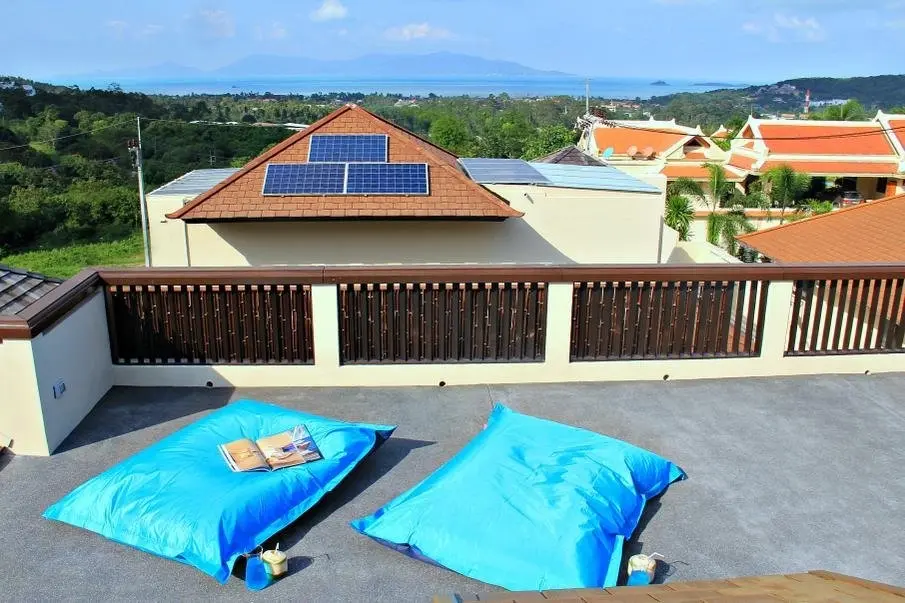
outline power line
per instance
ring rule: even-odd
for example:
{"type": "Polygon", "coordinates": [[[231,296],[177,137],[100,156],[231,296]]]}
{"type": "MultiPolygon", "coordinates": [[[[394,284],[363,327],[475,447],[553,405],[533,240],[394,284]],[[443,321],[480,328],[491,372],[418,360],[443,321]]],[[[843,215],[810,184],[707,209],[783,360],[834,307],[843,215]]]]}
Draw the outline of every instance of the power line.
{"type": "MultiPolygon", "coordinates": [[[[853,138],[865,136],[874,136],[880,133],[892,133],[901,131],[905,132],[905,126],[887,128],[881,127],[878,129],[872,129],[868,131],[853,132],[844,134],[833,134],[809,136],[798,136],[786,137],[772,136],[746,137],[740,140],[758,140],[765,141],[788,140],[817,140],[836,139],[853,138]]],[[[621,128],[633,130],[667,134],[694,136],[699,134],[672,130],[656,128],[649,128],[619,123],[617,120],[600,120],[605,126],[616,128],[621,128]]],[[[820,123],[817,119],[814,123],[820,123]]]]}
{"type": "Polygon", "coordinates": [[[9,147],[0,147],[0,151],[7,151],[30,147],[34,144],[47,144],[54,143],[58,141],[85,135],[89,135],[103,130],[123,125],[131,122],[131,120],[118,122],[86,131],[45,140],[37,141],[32,141],[31,143],[9,147]]]}

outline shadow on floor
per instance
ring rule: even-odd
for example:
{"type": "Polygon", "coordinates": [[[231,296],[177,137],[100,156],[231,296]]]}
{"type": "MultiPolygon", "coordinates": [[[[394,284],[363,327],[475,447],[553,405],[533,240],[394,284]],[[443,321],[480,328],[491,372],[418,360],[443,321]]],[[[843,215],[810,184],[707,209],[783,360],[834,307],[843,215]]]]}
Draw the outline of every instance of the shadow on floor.
{"type": "Polygon", "coordinates": [[[379,448],[366,457],[333,492],[328,494],[302,519],[271,538],[265,544],[265,549],[272,548],[279,542],[281,549],[287,550],[302,540],[309,531],[330,516],[337,510],[360,495],[398,464],[413,450],[435,444],[437,442],[392,437],[379,448]]]}
{"type": "MultiPolygon", "coordinates": [[[[659,495],[648,500],[638,524],[631,538],[625,542],[623,550],[623,558],[618,579],[618,585],[624,585],[627,578],[626,570],[628,561],[631,556],[641,553],[651,554],[657,551],[643,551],[644,542],[641,538],[648,524],[662,506],[661,498],[665,495],[665,491],[659,495]]],[[[669,564],[662,560],[657,562],[657,568],[653,583],[660,585],[669,574],[670,570],[669,564]]]]}
{"type": "Polygon", "coordinates": [[[149,388],[113,387],[53,453],[60,453],[201,412],[224,407],[230,400],[234,390],[230,388],[149,388]]]}

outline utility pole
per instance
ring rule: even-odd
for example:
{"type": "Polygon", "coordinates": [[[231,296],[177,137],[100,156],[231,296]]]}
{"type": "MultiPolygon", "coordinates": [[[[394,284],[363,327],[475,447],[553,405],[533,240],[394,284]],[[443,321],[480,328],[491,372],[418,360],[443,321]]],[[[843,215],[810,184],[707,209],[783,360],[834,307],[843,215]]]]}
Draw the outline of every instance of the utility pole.
{"type": "Polygon", "coordinates": [[[590,115],[590,79],[586,77],[586,115],[590,115]]]}
{"type": "Polygon", "coordinates": [[[148,222],[148,214],[144,189],[143,170],[143,163],[141,141],[141,132],[140,115],[136,119],[138,136],[137,141],[130,141],[129,145],[129,149],[133,156],[133,161],[136,168],[138,180],[142,232],[143,238],[145,267],[150,267],[149,227],[148,222]]]}

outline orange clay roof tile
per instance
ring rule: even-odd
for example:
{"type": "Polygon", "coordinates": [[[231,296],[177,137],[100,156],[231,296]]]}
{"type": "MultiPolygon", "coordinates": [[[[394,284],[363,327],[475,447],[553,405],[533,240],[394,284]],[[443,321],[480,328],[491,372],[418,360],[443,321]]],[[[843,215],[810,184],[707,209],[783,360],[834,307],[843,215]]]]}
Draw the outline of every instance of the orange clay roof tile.
{"type": "Polygon", "coordinates": [[[227,219],[234,220],[291,218],[295,219],[392,217],[440,217],[452,215],[471,218],[501,219],[523,216],[496,195],[470,179],[458,168],[456,156],[409,132],[355,105],[347,105],[292,136],[256,158],[235,174],[166,217],[193,222],[201,222],[227,219]],[[307,161],[309,138],[314,133],[380,133],[389,136],[389,163],[420,162],[428,164],[430,184],[428,196],[385,195],[299,196],[264,196],[262,192],[267,163],[303,163],[307,161]]]}
{"type": "Polygon", "coordinates": [[[740,242],[777,262],[786,263],[866,263],[905,262],[905,195],[898,195],[767,229],[737,237],[740,242]]]}

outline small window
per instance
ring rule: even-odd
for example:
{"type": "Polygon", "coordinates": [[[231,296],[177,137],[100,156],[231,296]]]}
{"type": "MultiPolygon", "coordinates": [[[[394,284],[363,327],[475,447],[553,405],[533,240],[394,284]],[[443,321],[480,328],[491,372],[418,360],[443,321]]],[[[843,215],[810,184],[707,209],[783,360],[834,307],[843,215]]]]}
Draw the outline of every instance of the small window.
{"type": "Polygon", "coordinates": [[[878,193],[885,194],[887,189],[888,183],[888,178],[878,178],[876,187],[875,191],[878,193]]]}

